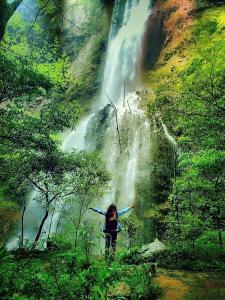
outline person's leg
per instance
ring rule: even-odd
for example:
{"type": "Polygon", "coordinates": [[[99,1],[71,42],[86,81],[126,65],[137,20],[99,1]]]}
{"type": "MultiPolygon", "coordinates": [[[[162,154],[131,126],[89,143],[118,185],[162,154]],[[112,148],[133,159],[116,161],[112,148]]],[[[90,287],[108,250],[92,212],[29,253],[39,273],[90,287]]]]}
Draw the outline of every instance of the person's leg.
{"type": "Polygon", "coordinates": [[[106,233],[105,236],[105,259],[108,259],[109,255],[110,244],[111,242],[111,235],[108,233],[106,233]]]}
{"type": "Polygon", "coordinates": [[[116,249],[116,245],[117,233],[115,232],[113,233],[112,234],[112,239],[111,243],[112,249],[113,250],[112,253],[112,259],[114,259],[116,249]]]}

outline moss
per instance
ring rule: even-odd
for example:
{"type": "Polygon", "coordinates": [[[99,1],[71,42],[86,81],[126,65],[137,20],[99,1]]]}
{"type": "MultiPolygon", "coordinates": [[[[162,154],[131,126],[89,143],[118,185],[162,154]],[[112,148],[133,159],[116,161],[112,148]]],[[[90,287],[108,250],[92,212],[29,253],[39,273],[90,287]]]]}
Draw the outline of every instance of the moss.
{"type": "MultiPolygon", "coordinates": [[[[165,25],[171,32],[170,39],[163,49],[157,62],[152,70],[145,74],[145,86],[148,90],[151,86],[151,92],[144,96],[141,106],[148,110],[148,115],[151,120],[160,112],[160,107],[166,106],[170,105],[170,94],[167,85],[173,82],[171,86],[174,90],[178,90],[179,80],[176,81],[176,74],[186,70],[191,64],[201,53],[205,48],[212,49],[215,44],[223,41],[225,36],[225,12],[223,7],[218,7],[214,6],[197,13],[196,11],[193,19],[185,19],[184,30],[182,34],[182,38],[177,38],[177,34],[173,32],[176,23],[179,18],[174,16],[165,25]],[[161,89],[168,92],[168,96],[159,100],[159,96],[161,89]],[[159,101],[162,101],[161,106],[159,101]]],[[[162,208],[162,205],[167,204],[171,190],[173,178],[173,168],[175,164],[173,153],[160,133],[154,140],[155,149],[152,149],[155,163],[151,166],[154,170],[154,175],[151,184],[154,188],[150,197],[151,201],[154,200],[155,205],[151,207],[146,207],[146,220],[151,219],[151,225],[161,237],[165,237],[165,233],[168,220],[167,215],[169,211],[169,207],[162,208]]],[[[174,114],[168,114],[162,118],[172,133],[176,135],[179,146],[188,149],[192,146],[190,138],[183,134],[184,129],[174,117],[174,114]]],[[[176,104],[172,103],[171,111],[176,109],[176,104]]],[[[168,0],[165,4],[177,2],[168,0]]],[[[207,143],[210,143],[208,138],[207,143]]]]}
{"type": "Polygon", "coordinates": [[[69,88],[66,94],[66,97],[71,100],[75,100],[83,104],[83,105],[89,103],[89,101],[97,92],[100,86],[99,73],[101,69],[103,60],[104,54],[106,50],[106,32],[101,32],[91,38],[80,52],[78,58],[72,66],[70,73],[71,79],[71,83],[69,88]]]}
{"type": "Polygon", "coordinates": [[[14,202],[10,201],[6,201],[0,200],[0,245],[1,245],[5,242],[7,238],[9,233],[15,224],[17,224],[17,223],[19,219],[19,210],[20,212],[18,205],[14,202]]]}
{"type": "Polygon", "coordinates": [[[166,44],[154,68],[150,72],[146,73],[144,81],[146,86],[150,85],[154,92],[156,91],[159,85],[175,71],[184,71],[196,56],[198,52],[207,47],[210,47],[215,42],[224,40],[225,34],[225,14],[224,7],[218,7],[214,6],[203,10],[196,14],[195,18],[192,23],[185,27],[182,40],[176,42],[176,34],[172,37],[170,42],[166,44]]]}

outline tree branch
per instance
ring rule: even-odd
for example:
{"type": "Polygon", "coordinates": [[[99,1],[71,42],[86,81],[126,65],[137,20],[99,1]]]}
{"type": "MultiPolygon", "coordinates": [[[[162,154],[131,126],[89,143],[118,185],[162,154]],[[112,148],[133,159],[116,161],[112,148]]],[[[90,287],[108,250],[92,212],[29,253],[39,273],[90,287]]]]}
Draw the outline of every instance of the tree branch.
{"type": "Polygon", "coordinates": [[[121,143],[120,134],[118,122],[117,109],[116,107],[109,97],[107,93],[106,94],[106,95],[110,103],[113,108],[114,114],[115,112],[116,124],[116,129],[118,134],[118,138],[120,147],[120,151],[122,154],[122,147],[121,143]]]}
{"type": "Polygon", "coordinates": [[[29,30],[29,31],[28,35],[30,33],[32,29],[35,24],[40,13],[47,5],[48,7],[48,3],[49,4],[51,0],[47,0],[45,4],[41,7],[39,8],[38,12],[37,12],[34,20],[29,30]]]}

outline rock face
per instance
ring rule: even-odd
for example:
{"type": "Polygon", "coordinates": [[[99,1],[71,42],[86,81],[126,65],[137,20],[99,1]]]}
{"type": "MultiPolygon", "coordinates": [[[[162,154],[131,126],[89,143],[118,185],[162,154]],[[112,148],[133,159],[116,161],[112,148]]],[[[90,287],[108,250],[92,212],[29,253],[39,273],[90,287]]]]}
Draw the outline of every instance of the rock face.
{"type": "Polygon", "coordinates": [[[185,31],[192,23],[192,17],[193,11],[195,7],[195,0],[166,0],[168,1],[154,0],[153,3],[153,8],[151,13],[148,19],[146,27],[146,31],[143,39],[142,60],[142,67],[144,71],[148,71],[154,68],[156,64],[158,64],[163,51],[163,57],[168,54],[169,50],[176,48],[179,43],[183,42],[186,37],[185,31]],[[166,49],[167,44],[170,44],[170,47],[166,49]]]}
{"type": "Polygon", "coordinates": [[[164,46],[166,35],[166,33],[164,29],[164,22],[167,16],[167,12],[165,10],[159,9],[158,10],[157,5],[153,10],[147,22],[147,26],[143,41],[142,58],[142,68],[146,71],[152,69],[157,61],[160,54],[164,46]]]}
{"type": "Polygon", "coordinates": [[[140,251],[141,256],[145,258],[151,257],[151,256],[153,253],[162,251],[166,249],[165,245],[157,239],[155,239],[154,242],[147,245],[142,246],[141,250],[140,251]]]}

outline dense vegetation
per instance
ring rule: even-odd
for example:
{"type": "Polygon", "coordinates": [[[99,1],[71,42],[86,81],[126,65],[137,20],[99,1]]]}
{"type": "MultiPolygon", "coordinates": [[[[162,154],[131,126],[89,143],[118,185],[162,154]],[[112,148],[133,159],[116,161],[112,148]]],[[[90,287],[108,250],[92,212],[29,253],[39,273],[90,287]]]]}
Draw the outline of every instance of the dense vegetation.
{"type": "Polygon", "coordinates": [[[26,20],[21,12],[14,12],[14,8],[5,1],[0,8],[2,20],[1,27],[0,64],[0,100],[1,130],[0,135],[1,143],[0,154],[1,168],[0,172],[1,184],[0,213],[1,231],[0,244],[1,248],[0,299],[105,299],[110,295],[124,295],[123,288],[127,295],[133,294],[134,299],[140,297],[154,299],[159,292],[148,275],[149,269],[148,265],[134,268],[117,261],[109,267],[102,258],[93,258],[90,254],[94,243],[91,224],[83,222],[83,216],[91,202],[103,195],[110,177],[98,153],[73,152],[67,153],[62,151],[62,140],[61,133],[69,129],[74,129],[83,112],[88,108],[88,100],[94,96],[99,87],[98,73],[101,68],[101,63],[105,48],[108,29],[108,16],[111,5],[102,6],[101,1],[90,2],[80,1],[75,7],[79,11],[78,20],[79,25],[72,22],[70,16],[65,13],[62,1],[37,1],[35,5],[30,1],[23,7],[31,14],[26,20]],[[25,233],[25,216],[29,205],[28,196],[32,190],[37,192],[35,198],[44,211],[33,240],[27,240],[25,233]],[[11,232],[18,232],[19,242],[17,251],[9,253],[4,249],[11,232]],[[52,219],[60,210],[61,214],[57,226],[57,234],[50,236],[52,219]],[[51,220],[49,231],[43,235],[43,229],[49,217],[51,220]],[[43,252],[43,246],[46,242],[48,248],[43,252]]]}
{"type": "MultiPolygon", "coordinates": [[[[79,10],[86,10],[86,17],[78,29],[78,25],[70,23],[66,13],[63,17],[63,21],[60,17],[62,3],[50,1],[44,5],[41,1],[35,4],[29,3],[23,7],[29,15],[28,19],[20,12],[15,12],[12,18],[8,20],[6,32],[0,46],[0,81],[1,89],[0,93],[1,109],[1,164],[5,167],[1,169],[1,213],[9,216],[7,225],[2,226],[1,244],[5,241],[8,230],[12,224],[17,222],[17,205],[22,206],[24,196],[35,184],[37,189],[42,190],[44,174],[60,188],[59,178],[52,178],[52,176],[65,176],[68,172],[73,173],[72,164],[78,168],[77,162],[84,163],[96,163],[96,167],[92,166],[98,173],[98,167],[102,166],[102,176],[104,167],[97,157],[92,157],[84,153],[71,155],[62,153],[60,135],[65,129],[74,128],[87,105],[83,103],[82,107],[77,104],[82,96],[83,101],[92,97],[98,86],[98,82],[94,78],[101,62],[100,57],[104,49],[104,41],[107,28],[99,35],[99,26],[103,26],[100,21],[95,21],[95,26],[90,27],[90,23],[99,14],[104,13],[104,9],[99,2],[91,4],[83,3],[77,4],[79,10]],[[82,64],[77,63],[77,67],[82,69],[80,72],[82,76],[74,75],[71,67],[73,56],[77,57],[81,49],[89,42],[90,38],[96,38],[89,48],[88,59],[82,64]],[[69,39],[63,42],[71,43],[73,47],[62,47],[63,43],[62,38],[69,39]],[[92,72],[87,73],[91,64],[92,72]],[[67,24],[62,27],[61,20],[67,24]],[[50,161],[49,165],[45,164],[46,160],[50,161]],[[82,90],[86,91],[85,98],[82,90]],[[91,28],[88,32],[86,28],[91,28]]],[[[1,10],[2,18],[6,17],[4,10],[1,10]]],[[[107,22],[104,17],[102,23],[107,22]]]]}
{"type": "Polygon", "coordinates": [[[63,248],[61,243],[61,251],[52,250],[38,255],[36,258],[31,255],[25,258],[22,256],[14,256],[1,252],[1,285],[2,287],[0,291],[1,299],[97,299],[105,299],[110,296],[117,299],[121,296],[121,298],[128,296],[132,293],[132,299],[155,299],[159,293],[159,289],[153,284],[148,274],[149,270],[148,264],[136,266],[125,265],[119,261],[112,263],[109,267],[103,260],[98,258],[86,260],[85,256],[74,251],[74,249],[63,248]]]}
{"type": "MultiPolygon", "coordinates": [[[[155,138],[153,175],[151,199],[154,203],[140,222],[140,216],[132,216],[124,220],[124,238],[128,242],[127,249],[118,251],[115,261],[108,265],[101,257],[90,255],[95,242],[92,224],[82,222],[82,217],[92,201],[104,195],[110,176],[99,154],[74,151],[68,153],[62,152],[62,134],[65,130],[74,129],[100,87],[100,76],[109,26],[109,18],[113,1],[78,1],[74,9],[79,10],[77,24],[70,21],[70,16],[63,9],[64,1],[41,1],[36,1],[35,12],[27,20],[2,0],[0,8],[3,20],[0,24],[0,108],[0,181],[0,260],[1,264],[0,279],[0,299],[105,299],[109,297],[116,299],[156,299],[161,292],[149,276],[149,261],[157,262],[161,267],[194,270],[224,270],[225,210],[225,157],[223,132],[225,128],[225,46],[224,39],[225,19],[224,6],[216,1],[197,1],[197,7],[191,12],[192,20],[185,32],[184,39],[176,43],[172,33],[154,67],[146,76],[145,84],[153,88],[153,92],[144,96],[143,106],[160,133],[155,138]],[[33,241],[27,241],[24,237],[24,217],[27,207],[27,195],[34,190],[38,192],[37,200],[44,212],[33,241]],[[141,256],[139,249],[143,240],[151,242],[154,231],[165,244],[167,249],[146,259],[141,256]],[[50,231],[41,239],[42,230],[48,217],[53,216],[61,210],[56,235],[50,237],[50,231]],[[19,223],[19,250],[8,252],[4,248],[11,233],[16,229],[19,223]],[[162,120],[178,143],[176,147],[168,145],[162,131],[162,120]],[[37,250],[41,243],[47,243],[46,251],[37,250]]],[[[167,16],[179,27],[182,21],[182,15],[176,16],[176,10],[167,16]]],[[[149,188],[138,186],[140,194],[146,192],[149,188]]]]}
{"type": "Polygon", "coordinates": [[[164,219],[167,228],[163,235],[171,250],[170,256],[165,252],[165,260],[163,264],[163,255],[159,256],[162,264],[190,269],[202,268],[208,269],[219,268],[223,269],[221,262],[223,258],[225,231],[225,188],[225,175],[224,171],[225,163],[224,140],[223,134],[225,127],[225,116],[224,85],[225,67],[224,62],[225,54],[224,31],[225,26],[224,19],[224,8],[211,8],[209,4],[198,2],[201,11],[196,14],[196,19],[188,29],[185,38],[175,46],[168,45],[169,50],[165,52],[157,66],[149,75],[149,80],[160,82],[155,87],[155,95],[150,98],[149,111],[151,117],[155,115],[164,121],[178,141],[176,153],[177,159],[176,170],[170,194],[168,198],[169,211],[164,219]]]}

